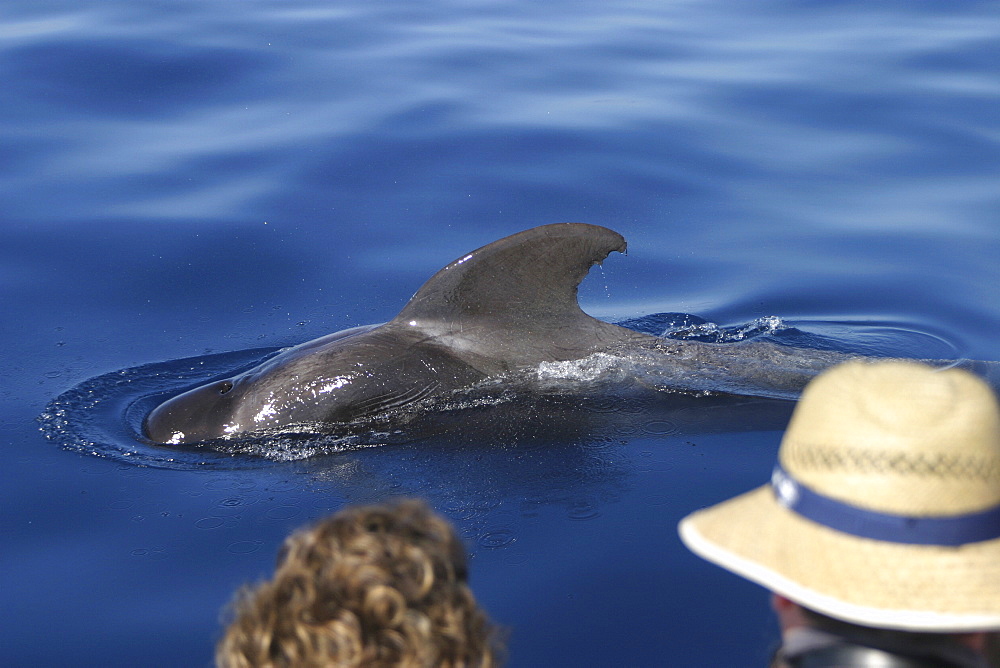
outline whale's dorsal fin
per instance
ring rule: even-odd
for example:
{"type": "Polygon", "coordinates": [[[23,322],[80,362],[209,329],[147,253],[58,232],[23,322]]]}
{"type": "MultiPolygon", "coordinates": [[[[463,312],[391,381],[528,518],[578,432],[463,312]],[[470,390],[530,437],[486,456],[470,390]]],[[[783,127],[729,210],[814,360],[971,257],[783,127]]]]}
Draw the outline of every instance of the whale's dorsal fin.
{"type": "Polygon", "coordinates": [[[396,318],[396,322],[412,321],[450,323],[485,319],[504,329],[526,328],[537,331],[551,325],[559,328],[570,327],[581,319],[592,321],[580,308],[577,301],[577,288],[592,266],[603,261],[612,251],[626,252],[626,241],[620,234],[604,227],[578,223],[557,223],[534,228],[504,238],[475,250],[441,269],[420,288],[396,318]]]}

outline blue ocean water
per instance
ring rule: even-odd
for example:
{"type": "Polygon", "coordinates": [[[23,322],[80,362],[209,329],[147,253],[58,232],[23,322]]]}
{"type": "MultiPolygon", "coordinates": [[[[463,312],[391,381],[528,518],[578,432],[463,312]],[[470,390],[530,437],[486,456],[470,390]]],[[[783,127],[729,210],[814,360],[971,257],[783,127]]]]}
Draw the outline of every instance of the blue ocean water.
{"type": "MultiPolygon", "coordinates": [[[[761,666],[776,637],[765,592],[689,555],[675,536],[683,514],[765,482],[789,407],[771,403],[681,400],[664,406],[608,400],[608,430],[595,439],[578,433],[497,443],[467,442],[459,423],[430,438],[289,463],[242,457],[204,471],[129,461],[44,438],[37,420],[53,398],[94,377],[182,358],[288,345],[343,328],[390,319],[432,272],[475,247],[534,225],[571,220],[612,226],[630,240],[628,257],[612,257],[581,286],[581,302],[592,315],[614,320],[681,312],[736,329],[772,316],[813,342],[874,354],[1000,360],[1000,67],[1000,11],[993,3],[625,2],[363,2],[273,1],[151,2],[8,0],[0,12],[0,298],[4,315],[0,336],[0,442],[3,446],[0,646],[9,665],[209,665],[222,609],[239,584],[266,576],[288,531],[348,503],[419,493],[454,521],[469,541],[474,591],[493,616],[510,629],[510,666],[761,666]]],[[[128,421],[123,409],[92,395],[99,428],[110,433],[128,421]]]]}

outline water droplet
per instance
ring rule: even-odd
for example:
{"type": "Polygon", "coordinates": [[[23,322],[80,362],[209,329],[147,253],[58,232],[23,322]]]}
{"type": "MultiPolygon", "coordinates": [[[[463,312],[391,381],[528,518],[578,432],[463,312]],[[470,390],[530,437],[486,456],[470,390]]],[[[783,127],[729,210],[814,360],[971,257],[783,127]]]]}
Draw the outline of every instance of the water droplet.
{"type": "Polygon", "coordinates": [[[256,540],[254,541],[239,541],[232,543],[227,547],[227,551],[236,554],[249,554],[257,551],[261,549],[263,545],[263,541],[256,540]]]}
{"type": "Polygon", "coordinates": [[[678,427],[672,422],[665,420],[656,420],[644,424],[642,428],[645,433],[655,435],[665,435],[676,434],[678,431],[678,427]]]}
{"type": "Polygon", "coordinates": [[[489,549],[494,549],[501,548],[516,541],[516,533],[511,529],[496,529],[482,534],[476,542],[481,547],[489,549]]]}
{"type": "Polygon", "coordinates": [[[522,551],[514,550],[505,551],[502,561],[503,564],[507,566],[520,566],[528,563],[530,559],[528,554],[522,551]]]}
{"type": "Polygon", "coordinates": [[[595,399],[587,403],[586,405],[591,411],[599,413],[610,413],[619,410],[621,406],[621,401],[614,397],[605,397],[595,399]]]}
{"type": "Polygon", "coordinates": [[[271,508],[265,511],[264,515],[267,519],[279,521],[286,520],[296,517],[301,513],[301,510],[294,506],[284,505],[271,508]]]}
{"type": "Polygon", "coordinates": [[[208,530],[222,527],[225,523],[225,519],[218,517],[206,517],[200,519],[195,522],[195,526],[200,529],[208,530]]]}
{"type": "Polygon", "coordinates": [[[590,500],[580,500],[572,503],[567,513],[567,517],[574,520],[589,520],[600,516],[600,512],[595,503],[590,500]]]}

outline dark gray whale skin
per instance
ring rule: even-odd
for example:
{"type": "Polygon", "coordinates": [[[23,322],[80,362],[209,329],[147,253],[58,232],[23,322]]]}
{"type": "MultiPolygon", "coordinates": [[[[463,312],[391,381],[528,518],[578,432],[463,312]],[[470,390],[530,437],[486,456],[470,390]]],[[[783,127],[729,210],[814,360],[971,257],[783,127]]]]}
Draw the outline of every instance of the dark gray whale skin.
{"type": "MultiPolygon", "coordinates": [[[[719,344],[657,338],[592,318],[579,308],[576,289],[591,267],[615,251],[624,252],[627,244],[621,235],[604,227],[575,223],[561,223],[538,227],[498,240],[455,260],[429,279],[391,322],[345,330],[293,347],[241,374],[187,391],[162,403],[148,414],[143,427],[149,439],[157,443],[184,444],[299,423],[346,423],[470,386],[486,378],[539,366],[543,362],[579,360],[600,352],[627,354],[646,382],[658,388],[791,399],[820,371],[856,356],[838,352],[798,348],[760,341],[719,344]]],[[[985,376],[996,386],[997,363],[969,361],[958,363],[938,361],[934,364],[965,366],[985,376]]]]}
{"type": "Polygon", "coordinates": [[[602,261],[613,251],[626,251],[624,237],[607,228],[579,223],[561,223],[538,227],[501,239],[457,259],[428,279],[396,317],[388,323],[346,330],[296,346],[240,375],[190,390],[161,404],[146,417],[144,428],[149,439],[162,443],[191,443],[238,433],[304,422],[345,422],[467,386],[485,378],[551,361],[568,361],[627,344],[654,344],[658,339],[592,318],[578,308],[577,287],[593,265],[602,261]]]}

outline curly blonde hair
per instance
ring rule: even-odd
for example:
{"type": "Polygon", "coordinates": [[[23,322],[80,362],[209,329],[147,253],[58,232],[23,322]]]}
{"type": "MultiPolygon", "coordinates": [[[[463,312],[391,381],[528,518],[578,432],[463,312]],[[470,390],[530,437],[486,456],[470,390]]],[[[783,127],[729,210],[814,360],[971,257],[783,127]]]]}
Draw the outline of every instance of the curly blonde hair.
{"type": "Polygon", "coordinates": [[[300,530],[286,539],[273,580],[240,591],[232,605],[234,617],[216,648],[216,662],[222,668],[323,666],[492,668],[499,665],[501,650],[497,630],[478,606],[468,585],[465,550],[450,524],[419,501],[407,500],[391,505],[347,508],[305,530],[300,530]]]}

